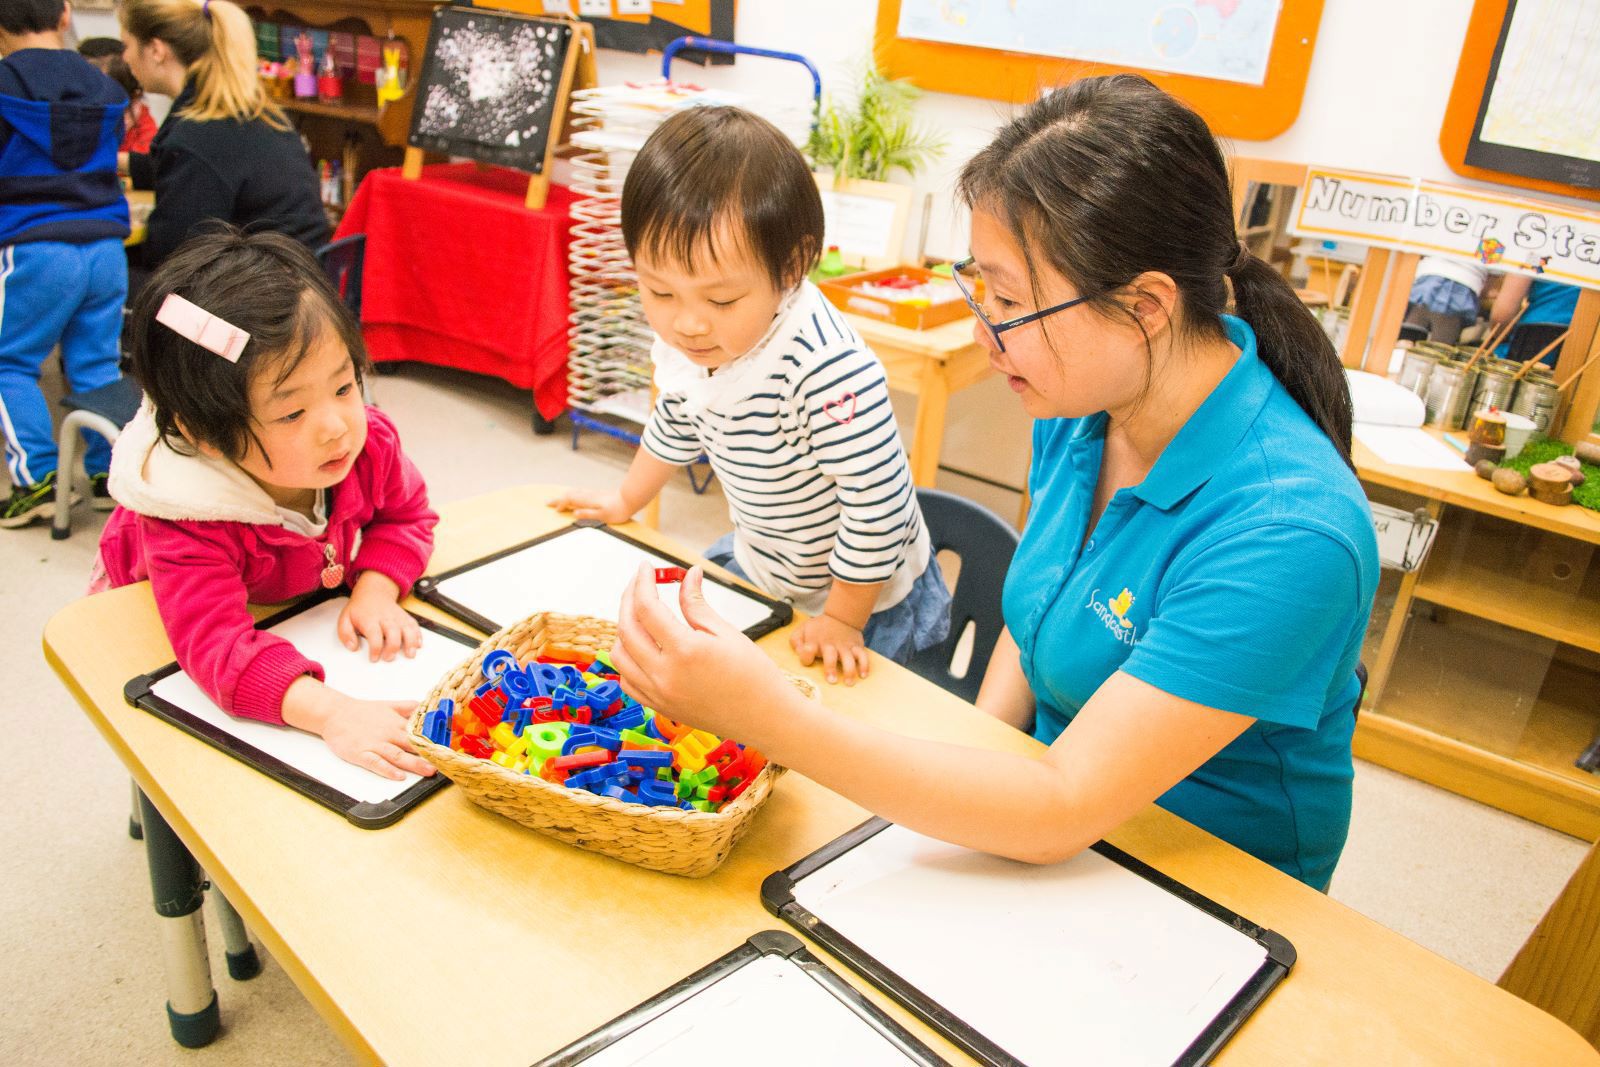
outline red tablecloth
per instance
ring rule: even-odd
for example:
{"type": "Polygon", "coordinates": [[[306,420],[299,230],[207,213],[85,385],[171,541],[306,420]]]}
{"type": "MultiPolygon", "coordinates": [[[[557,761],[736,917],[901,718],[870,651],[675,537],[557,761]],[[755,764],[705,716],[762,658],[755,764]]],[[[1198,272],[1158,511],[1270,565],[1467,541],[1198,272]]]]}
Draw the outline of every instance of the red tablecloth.
{"type": "Polygon", "coordinates": [[[471,163],[428,166],[419,180],[408,181],[394,168],[371,171],[361,183],[335,236],[366,232],[361,324],[370,355],[376,361],[413,360],[492,375],[532,392],[540,414],[552,419],[565,409],[568,312],[569,189],[552,184],[545,208],[535,211],[524,207],[528,176],[503,169],[483,171],[471,163]]]}

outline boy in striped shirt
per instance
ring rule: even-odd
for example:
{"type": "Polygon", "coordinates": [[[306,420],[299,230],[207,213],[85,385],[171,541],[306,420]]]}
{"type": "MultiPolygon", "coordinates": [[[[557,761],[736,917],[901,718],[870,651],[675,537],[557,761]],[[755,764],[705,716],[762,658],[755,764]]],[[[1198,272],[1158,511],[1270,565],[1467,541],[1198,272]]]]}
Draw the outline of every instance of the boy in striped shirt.
{"type": "Polygon", "coordinates": [[[658,397],[627,475],[618,491],[570,490],[553,505],[578,517],[624,523],[656,496],[676,469],[705,454],[721,481],[735,530],[707,551],[708,558],[812,616],[790,639],[803,665],[820,660],[829,681],[850,683],[868,673],[867,647],[898,662],[944,639],[949,629],[949,594],[930,546],[892,411],[883,366],[806,276],[822,252],[823,216],[815,181],[800,154],[771,123],[734,107],[696,107],[673,116],[652,135],[631,167],[623,191],[621,226],[639,278],[642,305],[656,336],[652,351],[658,397]]]}

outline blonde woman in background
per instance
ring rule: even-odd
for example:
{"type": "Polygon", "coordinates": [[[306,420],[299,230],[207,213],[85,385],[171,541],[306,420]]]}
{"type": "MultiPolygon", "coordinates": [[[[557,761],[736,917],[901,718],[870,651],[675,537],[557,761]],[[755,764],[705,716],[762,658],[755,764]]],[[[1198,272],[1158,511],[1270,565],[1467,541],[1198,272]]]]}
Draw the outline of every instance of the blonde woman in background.
{"type": "Polygon", "coordinates": [[[316,175],[299,137],[279,109],[266,98],[257,79],[255,38],[249,16],[230,0],[122,0],[120,14],[126,63],[146,91],[174,97],[173,107],[146,154],[129,155],[125,164],[135,189],[154,189],[156,199],[139,263],[146,272],[152,270],[208,220],[221,220],[249,231],[268,230],[283,233],[313,248],[327,241],[331,231],[321,204],[316,175]]]}

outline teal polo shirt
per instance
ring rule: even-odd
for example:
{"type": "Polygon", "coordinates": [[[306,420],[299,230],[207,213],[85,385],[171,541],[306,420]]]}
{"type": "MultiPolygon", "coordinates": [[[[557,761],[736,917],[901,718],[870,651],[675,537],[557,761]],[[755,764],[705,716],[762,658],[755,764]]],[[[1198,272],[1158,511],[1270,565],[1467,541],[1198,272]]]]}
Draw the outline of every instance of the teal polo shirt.
{"type": "Polygon", "coordinates": [[[1351,745],[1358,685],[1355,672],[1380,572],[1369,505],[1352,469],[1257,356],[1253,331],[1241,319],[1223,316],[1229,338],[1242,352],[1234,366],[1173,439],[1142,483],[1116,492],[1087,541],[1085,535],[1103,452],[1106,414],[1035,422],[1030,476],[1031,512],[1005,582],[1003,611],[1037,702],[1034,736],[1051,743],[1110,675],[1120,670],[1172,695],[1257,720],[1246,732],[1157,800],[1161,806],[1316,888],[1326,888],[1347,836],[1353,775],[1351,745]]]}

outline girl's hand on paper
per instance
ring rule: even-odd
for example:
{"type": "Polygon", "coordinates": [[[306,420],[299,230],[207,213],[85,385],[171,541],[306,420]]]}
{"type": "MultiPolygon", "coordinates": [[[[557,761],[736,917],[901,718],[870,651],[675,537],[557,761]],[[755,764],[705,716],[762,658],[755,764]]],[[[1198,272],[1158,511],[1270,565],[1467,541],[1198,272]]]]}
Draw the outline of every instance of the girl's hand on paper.
{"type": "Polygon", "coordinates": [[[761,732],[762,721],[777,710],[784,695],[793,692],[777,665],[741,631],[710,608],[702,595],[703,569],[697,566],[689,571],[680,589],[680,605],[687,624],[674,616],[660,600],[651,567],[642,563],[635,579],[624,592],[612,658],[620,674],[622,688],[641,703],[669,717],[722,736],[752,743],[761,732]]]}
{"type": "Polygon", "coordinates": [[[401,780],[406,772],[430,777],[434,772],[433,766],[417,755],[407,732],[408,721],[417,704],[413,701],[358,700],[325,685],[307,674],[295,680],[285,694],[282,713],[286,724],[321,736],[335,755],[349,763],[392,780],[401,780]]]}
{"type": "Polygon", "coordinates": [[[434,767],[416,754],[406,729],[410,717],[416,706],[415,702],[396,702],[357,700],[331,690],[326,690],[334,699],[334,707],[321,734],[333,752],[345,761],[393,780],[402,780],[405,771],[426,777],[436,772],[434,767]]]}
{"type": "Polygon", "coordinates": [[[400,587],[391,579],[377,571],[368,570],[359,575],[348,602],[337,620],[336,628],[340,641],[351,651],[358,650],[360,638],[366,638],[370,662],[391,661],[402,652],[408,658],[414,657],[421,643],[421,632],[417,620],[399,606],[400,587]]]}

